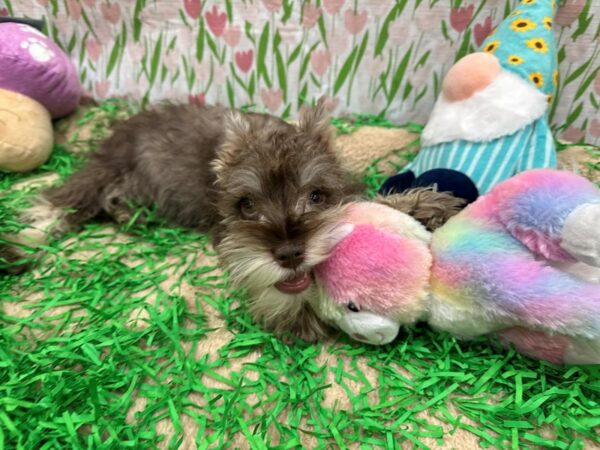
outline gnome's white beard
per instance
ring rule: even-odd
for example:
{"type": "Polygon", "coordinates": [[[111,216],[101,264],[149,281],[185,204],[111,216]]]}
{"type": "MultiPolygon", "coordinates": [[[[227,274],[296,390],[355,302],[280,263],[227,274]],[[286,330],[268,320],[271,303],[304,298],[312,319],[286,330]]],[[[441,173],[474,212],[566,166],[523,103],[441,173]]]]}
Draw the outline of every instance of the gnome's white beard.
{"type": "Polygon", "coordinates": [[[465,100],[453,102],[448,101],[442,93],[437,101],[429,121],[422,134],[422,144],[426,146],[460,139],[479,142],[490,140],[513,133],[543,116],[547,107],[547,96],[541,92],[528,82],[508,71],[502,70],[498,76],[485,88],[465,100]]]}

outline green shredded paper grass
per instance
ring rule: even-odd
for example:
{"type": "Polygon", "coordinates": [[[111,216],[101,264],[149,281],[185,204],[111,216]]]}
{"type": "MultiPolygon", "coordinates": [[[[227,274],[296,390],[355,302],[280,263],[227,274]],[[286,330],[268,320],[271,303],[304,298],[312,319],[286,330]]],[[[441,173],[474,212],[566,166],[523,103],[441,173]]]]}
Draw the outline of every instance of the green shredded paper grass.
{"type": "MultiPolygon", "coordinates": [[[[113,226],[98,222],[47,245],[36,270],[17,276],[0,276],[0,449],[109,449],[192,448],[247,448],[257,449],[336,448],[472,448],[473,443],[483,448],[518,449],[537,448],[580,449],[600,444],[600,368],[589,367],[560,367],[492,347],[485,339],[464,343],[420,325],[408,330],[394,343],[383,347],[369,347],[342,336],[328,343],[287,345],[252,323],[244,307],[244,294],[228,287],[226,275],[218,270],[208,238],[190,231],[167,227],[149,211],[141,211],[149,217],[148,225],[113,226]],[[215,335],[226,336],[218,347],[209,344],[215,335]]],[[[83,155],[68,152],[67,148],[57,145],[49,162],[30,174],[0,174],[0,234],[17,231],[16,209],[26,206],[40,184],[22,184],[52,173],[63,179],[82,163],[83,155]]],[[[98,115],[111,120],[128,112],[126,104],[114,100],[92,109],[78,121],[81,127],[98,115]]],[[[335,120],[339,133],[350,133],[361,125],[393,126],[382,119],[358,115],[354,120],[335,120]]],[[[384,178],[374,170],[368,170],[365,181],[373,188],[384,178]]],[[[107,127],[95,127],[88,143],[91,151],[107,127]]]]}

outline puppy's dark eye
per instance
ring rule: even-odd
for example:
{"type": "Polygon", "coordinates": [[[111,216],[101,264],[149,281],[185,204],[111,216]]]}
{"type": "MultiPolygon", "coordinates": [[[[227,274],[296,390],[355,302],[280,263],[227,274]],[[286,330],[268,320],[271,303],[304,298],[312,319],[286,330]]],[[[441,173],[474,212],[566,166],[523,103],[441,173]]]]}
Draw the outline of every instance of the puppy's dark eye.
{"type": "Polygon", "coordinates": [[[248,197],[244,197],[239,200],[238,205],[241,214],[243,218],[248,219],[254,219],[258,216],[255,203],[248,197]]]}
{"type": "Polygon", "coordinates": [[[354,312],[358,312],[360,311],[359,307],[352,302],[351,302],[347,304],[347,308],[351,311],[354,312]]]}
{"type": "Polygon", "coordinates": [[[325,197],[324,193],[318,190],[315,190],[310,193],[309,198],[311,203],[316,205],[321,204],[325,201],[325,197]]]}

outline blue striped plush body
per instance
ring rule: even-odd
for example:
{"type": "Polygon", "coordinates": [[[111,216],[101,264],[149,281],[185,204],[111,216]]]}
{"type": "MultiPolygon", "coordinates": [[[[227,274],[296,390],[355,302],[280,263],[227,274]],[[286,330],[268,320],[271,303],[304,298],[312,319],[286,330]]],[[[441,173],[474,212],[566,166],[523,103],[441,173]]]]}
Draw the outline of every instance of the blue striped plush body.
{"type": "Polygon", "coordinates": [[[404,169],[413,171],[417,177],[430,169],[441,168],[457,170],[469,176],[476,185],[480,194],[486,193],[496,184],[526,170],[537,168],[556,168],[557,164],[555,146],[553,138],[546,121],[543,117],[525,126],[514,134],[494,139],[487,142],[474,142],[459,140],[441,143],[423,147],[415,159],[404,169]]]}

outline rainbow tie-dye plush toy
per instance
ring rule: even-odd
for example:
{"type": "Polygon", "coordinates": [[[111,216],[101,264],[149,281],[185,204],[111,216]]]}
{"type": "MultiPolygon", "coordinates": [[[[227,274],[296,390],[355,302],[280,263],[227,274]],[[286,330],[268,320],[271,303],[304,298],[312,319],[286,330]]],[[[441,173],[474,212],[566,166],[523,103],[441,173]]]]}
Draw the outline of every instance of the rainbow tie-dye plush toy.
{"type": "Polygon", "coordinates": [[[374,344],[390,343],[396,336],[400,326],[423,321],[463,339],[492,334],[526,355],[556,363],[600,363],[600,198],[600,190],[587,180],[572,173],[547,169],[539,169],[522,173],[498,185],[431,234],[410,216],[375,202],[352,203],[343,209],[340,222],[352,224],[352,231],[337,244],[329,259],[316,268],[315,273],[322,295],[312,304],[318,315],[358,340],[374,344]]]}

